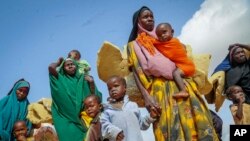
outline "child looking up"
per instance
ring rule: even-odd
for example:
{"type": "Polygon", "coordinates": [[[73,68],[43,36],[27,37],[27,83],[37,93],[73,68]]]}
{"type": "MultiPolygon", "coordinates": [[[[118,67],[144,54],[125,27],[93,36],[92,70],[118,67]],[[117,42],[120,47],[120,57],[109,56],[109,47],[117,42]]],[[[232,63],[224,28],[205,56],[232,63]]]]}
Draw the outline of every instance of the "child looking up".
{"type": "Polygon", "coordinates": [[[230,109],[234,120],[235,124],[250,124],[250,105],[246,103],[245,102],[245,94],[240,86],[234,85],[232,86],[230,86],[226,91],[227,98],[233,102],[234,103],[230,105],[230,109]]]}
{"type": "Polygon", "coordinates": [[[87,96],[83,102],[84,107],[84,111],[81,112],[81,117],[86,126],[89,128],[86,137],[85,141],[102,141],[101,130],[101,125],[99,116],[102,109],[101,101],[99,97],[96,95],[92,94],[92,95],[87,96]]]}
{"type": "Polygon", "coordinates": [[[100,119],[102,127],[101,126],[103,138],[108,139],[111,141],[143,141],[140,129],[145,130],[149,128],[150,124],[156,121],[156,117],[158,116],[157,110],[153,107],[150,108],[150,115],[148,115],[144,117],[141,116],[140,111],[137,104],[129,100],[127,95],[126,94],[126,82],[124,78],[117,76],[112,76],[107,82],[106,81],[108,89],[110,98],[109,99],[109,103],[103,105],[104,109],[103,113],[101,115],[100,119]]]}
{"type": "MultiPolygon", "coordinates": [[[[179,93],[172,94],[174,98],[186,98],[190,96],[186,90],[184,82],[182,79],[184,77],[188,77],[192,76],[195,72],[195,66],[191,59],[188,58],[187,53],[185,49],[185,45],[182,44],[178,39],[173,37],[174,31],[169,23],[160,23],[156,28],[156,34],[158,38],[158,40],[157,40],[150,36],[146,36],[146,34],[144,33],[140,34],[137,38],[138,43],[150,50],[155,50],[151,48],[155,47],[166,57],[173,61],[177,67],[173,72],[172,71],[174,80],[176,83],[179,90],[179,93]]],[[[151,54],[154,55],[154,52],[152,51],[151,54]]]]}
{"type": "Polygon", "coordinates": [[[79,51],[77,50],[71,50],[68,54],[68,58],[70,58],[76,60],[78,64],[78,71],[81,73],[85,74],[89,74],[89,72],[91,69],[90,65],[89,64],[86,60],[81,59],[81,55],[79,51]]]}

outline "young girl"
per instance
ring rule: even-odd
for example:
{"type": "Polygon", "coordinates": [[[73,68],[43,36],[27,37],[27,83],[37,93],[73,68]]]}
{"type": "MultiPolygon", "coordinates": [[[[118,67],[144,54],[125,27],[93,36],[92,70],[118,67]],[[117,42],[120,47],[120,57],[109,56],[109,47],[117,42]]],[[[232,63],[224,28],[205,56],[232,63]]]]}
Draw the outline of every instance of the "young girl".
{"type": "Polygon", "coordinates": [[[126,82],[124,78],[117,76],[113,76],[107,81],[107,85],[109,93],[110,98],[108,99],[110,100],[108,104],[104,105],[104,111],[101,115],[100,119],[102,127],[101,128],[103,137],[108,139],[111,141],[143,141],[140,129],[145,130],[149,128],[150,124],[156,121],[156,116],[157,118],[158,114],[155,108],[150,108],[150,115],[148,115],[144,117],[141,116],[140,111],[137,104],[133,102],[129,101],[128,96],[124,94],[126,94],[126,82]]]}
{"type": "Polygon", "coordinates": [[[85,141],[102,141],[101,129],[101,125],[99,116],[102,109],[101,101],[99,97],[96,95],[92,95],[94,94],[87,96],[85,100],[83,101],[84,107],[84,111],[81,112],[81,117],[85,125],[89,128],[87,134],[85,141]]]}
{"type": "Polygon", "coordinates": [[[234,103],[230,105],[230,109],[234,120],[235,124],[250,124],[250,105],[246,103],[245,102],[245,94],[240,86],[234,85],[232,86],[231,86],[226,90],[226,94],[229,100],[230,100],[234,103]]]}
{"type": "Polygon", "coordinates": [[[12,133],[14,125],[17,120],[24,120],[26,123],[26,125],[30,131],[31,124],[26,118],[28,112],[27,107],[28,109],[29,102],[27,98],[28,92],[29,94],[30,84],[26,80],[22,79],[20,79],[15,83],[13,87],[7,95],[8,96],[6,96],[0,100],[0,110],[1,108],[0,117],[0,138],[3,140],[14,140],[14,137],[12,133]]]}

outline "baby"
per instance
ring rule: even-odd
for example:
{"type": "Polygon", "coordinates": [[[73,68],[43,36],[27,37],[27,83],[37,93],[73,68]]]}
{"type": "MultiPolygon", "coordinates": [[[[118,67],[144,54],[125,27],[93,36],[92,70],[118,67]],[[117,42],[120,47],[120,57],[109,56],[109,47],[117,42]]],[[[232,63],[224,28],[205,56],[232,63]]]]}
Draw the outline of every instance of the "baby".
{"type": "Polygon", "coordinates": [[[104,109],[103,113],[102,113],[100,118],[101,124],[102,134],[105,139],[109,139],[109,141],[143,141],[140,129],[145,130],[149,128],[150,124],[156,121],[156,117],[158,116],[156,109],[153,107],[150,108],[150,115],[148,115],[144,117],[141,116],[140,111],[137,104],[129,100],[127,95],[126,94],[126,82],[124,78],[117,76],[112,76],[112,77],[108,79],[107,84],[108,89],[110,98],[109,99],[109,103],[103,105],[104,109]]]}
{"type": "Polygon", "coordinates": [[[68,54],[68,58],[71,58],[77,61],[78,65],[78,69],[79,67],[78,71],[81,73],[85,74],[89,74],[89,72],[91,69],[91,68],[88,62],[87,61],[82,59],[81,61],[81,55],[79,51],[77,50],[71,50],[68,54]]]}
{"type": "Polygon", "coordinates": [[[245,102],[245,94],[240,86],[234,85],[232,86],[230,86],[226,91],[227,98],[233,102],[234,103],[230,105],[230,109],[234,120],[235,124],[250,124],[250,105],[246,103],[245,102]]]}

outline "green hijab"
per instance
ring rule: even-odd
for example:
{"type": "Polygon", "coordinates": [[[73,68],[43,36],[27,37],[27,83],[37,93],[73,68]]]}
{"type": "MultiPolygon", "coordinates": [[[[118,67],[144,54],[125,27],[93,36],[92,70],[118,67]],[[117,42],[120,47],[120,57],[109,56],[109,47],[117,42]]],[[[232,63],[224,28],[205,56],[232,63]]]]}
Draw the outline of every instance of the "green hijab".
{"type": "MultiPolygon", "coordinates": [[[[67,59],[62,62],[62,63],[58,69],[58,76],[57,78],[54,76],[50,74],[49,79],[50,77],[50,84],[52,100],[52,116],[54,124],[60,141],[81,141],[85,138],[87,130],[86,126],[82,124],[80,117],[80,113],[83,105],[82,104],[83,99],[90,94],[90,90],[88,82],[84,79],[84,75],[79,73],[76,69],[76,74],[73,76],[68,75],[64,70],[63,68],[64,64],[67,59]]],[[[101,93],[95,87],[95,94],[97,94],[101,99],[101,93]]],[[[72,60],[75,65],[77,66],[75,61],[72,60]]]]}
{"type": "Polygon", "coordinates": [[[1,108],[0,117],[0,137],[1,137],[3,141],[7,141],[15,139],[12,133],[13,127],[16,121],[18,120],[22,120],[26,121],[27,126],[30,130],[31,124],[26,118],[28,112],[27,108],[28,108],[29,101],[28,101],[27,97],[24,99],[20,101],[17,98],[16,94],[16,90],[23,87],[27,87],[29,90],[30,86],[29,83],[23,79],[21,79],[15,83],[13,87],[10,91],[7,96],[6,96],[0,100],[0,110],[1,108]]]}

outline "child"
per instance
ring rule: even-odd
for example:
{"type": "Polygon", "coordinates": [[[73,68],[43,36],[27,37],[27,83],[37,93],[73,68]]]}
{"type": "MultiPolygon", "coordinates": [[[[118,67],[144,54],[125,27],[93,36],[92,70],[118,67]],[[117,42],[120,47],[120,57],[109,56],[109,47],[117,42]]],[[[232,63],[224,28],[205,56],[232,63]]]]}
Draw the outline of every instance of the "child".
{"type": "Polygon", "coordinates": [[[89,63],[85,60],[79,60],[81,59],[81,55],[79,51],[77,50],[73,50],[68,53],[68,58],[74,59],[77,62],[78,70],[79,73],[86,75],[86,78],[85,78],[88,82],[90,87],[91,93],[94,93],[94,88],[95,86],[93,84],[94,80],[93,80],[92,76],[89,75],[89,71],[91,70],[89,63]]]}
{"type": "Polygon", "coordinates": [[[73,50],[68,53],[68,58],[71,58],[77,61],[78,65],[78,69],[79,67],[78,71],[81,73],[85,74],[89,74],[89,72],[91,69],[90,65],[89,64],[86,60],[79,60],[81,59],[81,55],[79,51],[77,50],[73,50]]]}
{"type": "Polygon", "coordinates": [[[13,128],[13,134],[16,140],[17,141],[27,141],[32,139],[28,138],[28,129],[26,125],[26,122],[22,120],[18,120],[20,121],[16,121],[13,128]]]}
{"type": "Polygon", "coordinates": [[[235,124],[250,124],[250,105],[245,103],[245,94],[240,86],[234,85],[232,86],[230,86],[226,91],[227,98],[233,102],[234,103],[230,105],[230,109],[234,120],[235,124]]]}
{"type": "MultiPolygon", "coordinates": [[[[173,77],[179,89],[179,92],[174,94],[173,97],[176,98],[186,98],[190,96],[186,90],[182,77],[188,77],[192,76],[195,72],[195,66],[191,59],[188,58],[187,53],[185,49],[185,45],[182,44],[178,39],[173,37],[173,35],[174,31],[169,23],[160,23],[156,28],[156,34],[159,40],[155,40],[153,37],[147,36],[144,37],[145,34],[141,34],[137,37],[137,41],[143,46],[147,48],[152,48],[152,46],[154,46],[165,56],[175,63],[177,67],[173,72],[173,77]]],[[[152,54],[153,56],[153,51],[152,54]]]]}
{"type": "Polygon", "coordinates": [[[113,76],[107,81],[107,85],[109,93],[110,98],[108,99],[110,100],[108,104],[104,105],[104,110],[102,114],[101,113],[100,121],[102,126],[101,129],[103,137],[110,140],[111,141],[143,141],[140,129],[145,130],[149,128],[151,122],[152,123],[157,120],[155,119],[158,115],[156,109],[153,107],[150,108],[150,117],[148,114],[146,117],[142,118],[140,111],[137,104],[133,102],[129,101],[128,96],[124,94],[126,94],[126,82],[124,78],[117,76],[113,76]]]}
{"type": "Polygon", "coordinates": [[[99,97],[96,95],[92,94],[88,96],[87,96],[83,102],[84,107],[84,111],[81,112],[81,117],[85,125],[87,126],[88,130],[87,135],[85,140],[88,141],[102,141],[101,130],[101,124],[99,118],[100,113],[102,109],[101,101],[99,97]]]}

